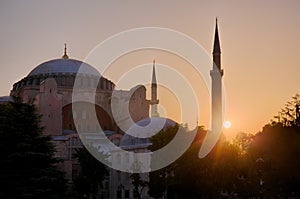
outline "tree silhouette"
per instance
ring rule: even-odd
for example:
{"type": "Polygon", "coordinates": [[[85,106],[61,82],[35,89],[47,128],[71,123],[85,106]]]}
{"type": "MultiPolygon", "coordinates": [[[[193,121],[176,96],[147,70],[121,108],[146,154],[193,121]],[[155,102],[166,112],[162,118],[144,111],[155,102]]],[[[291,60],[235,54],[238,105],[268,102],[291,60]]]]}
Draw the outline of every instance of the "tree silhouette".
{"type": "MultiPolygon", "coordinates": [[[[164,193],[166,195],[168,188],[169,190],[168,195],[172,195],[172,191],[170,190],[172,182],[172,178],[174,178],[169,173],[173,173],[173,169],[172,164],[168,166],[159,170],[155,171],[149,173],[149,194],[150,196],[155,198],[159,198],[163,197],[164,193]]],[[[180,126],[177,125],[173,126],[168,126],[166,130],[162,130],[150,138],[151,143],[153,143],[149,146],[149,150],[152,151],[158,150],[166,145],[173,139],[177,132],[179,127],[180,126]]]]}
{"type": "MultiPolygon", "coordinates": [[[[79,198],[87,197],[88,198],[96,198],[99,193],[100,189],[102,188],[103,182],[106,178],[108,174],[108,170],[106,166],[95,158],[91,154],[85,147],[82,148],[77,150],[77,152],[76,157],[77,157],[80,164],[80,170],[79,174],[74,180],[74,185],[75,191],[76,191],[79,198]]],[[[95,148],[91,146],[88,148],[91,150],[95,150],[94,153],[102,153],[100,154],[103,158],[108,157],[108,156],[99,151],[95,148]]]]}
{"type": "MultiPolygon", "coordinates": [[[[265,197],[275,197],[273,196],[289,198],[288,197],[296,198],[300,196],[299,188],[300,186],[300,162],[296,155],[300,153],[299,142],[300,144],[300,129],[299,114],[300,97],[297,93],[292,99],[292,101],[288,102],[275,118],[278,120],[270,122],[272,123],[264,126],[262,131],[256,134],[253,138],[249,148],[248,153],[252,161],[262,158],[264,163],[260,171],[253,172],[253,180],[255,176],[261,175],[263,187],[262,191],[265,197]]],[[[258,179],[256,179],[256,184],[258,184],[258,179]]]]}
{"type": "MultiPolygon", "coordinates": [[[[205,158],[199,159],[198,154],[199,150],[208,131],[200,127],[195,139],[192,144],[183,155],[169,166],[153,172],[149,173],[149,195],[155,198],[161,198],[165,196],[169,198],[277,198],[298,198],[300,195],[300,162],[298,156],[300,153],[300,124],[299,120],[300,116],[300,98],[297,93],[285,106],[281,111],[276,121],[263,127],[263,130],[254,135],[245,133],[239,133],[232,143],[225,140],[221,137],[212,150],[205,158]]],[[[150,139],[153,144],[148,148],[153,151],[158,149],[164,146],[171,141],[177,132],[176,128],[171,128],[164,132],[160,132],[150,139]]]]}
{"type": "Polygon", "coordinates": [[[15,98],[15,102],[11,102],[6,104],[0,104],[0,154],[1,158],[0,169],[0,180],[1,184],[0,191],[0,198],[62,198],[65,196],[66,186],[66,181],[64,177],[64,173],[54,165],[59,162],[58,159],[54,158],[54,147],[51,142],[51,138],[42,135],[43,128],[40,126],[41,116],[37,114],[36,108],[32,103],[30,104],[22,103],[19,98],[15,98]]]}
{"type": "MultiPolygon", "coordinates": [[[[273,124],[271,125],[266,125],[261,132],[255,135],[251,144],[248,152],[253,162],[256,159],[263,158],[264,161],[264,165],[260,172],[253,174],[253,178],[258,175],[262,175],[263,184],[264,188],[263,192],[264,196],[271,197],[277,196],[289,198],[287,197],[291,197],[300,196],[299,188],[300,186],[300,162],[297,157],[300,152],[300,146],[299,148],[300,138],[300,132],[298,127],[294,126],[291,127],[282,125],[282,123],[273,124]]],[[[258,178],[255,183],[258,184],[258,178]]]]}
{"type": "Polygon", "coordinates": [[[278,123],[282,123],[284,127],[285,126],[296,126],[300,127],[300,95],[298,94],[296,94],[296,95],[292,97],[292,100],[286,103],[284,109],[283,107],[276,117],[274,115],[275,121],[271,121],[275,124],[278,123]]]}

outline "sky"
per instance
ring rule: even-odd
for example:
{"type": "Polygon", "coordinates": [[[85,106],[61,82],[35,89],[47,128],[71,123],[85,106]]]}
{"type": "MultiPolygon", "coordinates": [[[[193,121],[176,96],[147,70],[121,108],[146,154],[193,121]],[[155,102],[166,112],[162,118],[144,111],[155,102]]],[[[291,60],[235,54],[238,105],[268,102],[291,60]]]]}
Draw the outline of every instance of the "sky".
{"type": "MultiPolygon", "coordinates": [[[[222,55],[222,66],[224,70],[223,82],[226,96],[225,103],[226,113],[225,120],[231,121],[232,127],[226,130],[228,137],[240,131],[252,133],[258,132],[300,89],[300,58],[299,54],[300,38],[300,1],[294,0],[281,1],[275,0],[265,0],[241,1],[237,0],[219,1],[215,0],[207,1],[186,1],[170,0],[160,1],[156,0],[148,1],[133,0],[123,1],[80,1],[76,0],[52,1],[32,1],[0,0],[0,25],[1,29],[0,46],[1,73],[0,96],[9,95],[13,83],[23,78],[35,67],[42,62],[61,57],[64,43],[68,44],[68,55],[72,58],[84,61],[94,48],[106,39],[120,32],[135,28],[150,27],[158,27],[171,29],[185,34],[200,44],[206,51],[208,56],[211,56],[215,23],[215,18],[218,17],[219,30],[222,55]]],[[[163,72],[163,66],[168,66],[185,72],[187,78],[193,78],[193,71],[184,60],[168,53],[148,50],[130,53],[120,58],[112,64],[115,68],[129,66],[146,64],[151,65],[152,59],[156,59],[158,69],[157,74],[158,81],[168,78],[163,72]]],[[[193,83],[192,87],[196,90],[202,114],[189,116],[207,127],[209,122],[207,114],[209,110],[209,95],[202,81],[198,86],[193,83]]],[[[160,86],[158,93],[162,105],[174,120],[181,120],[178,116],[178,97],[167,88],[160,86]]],[[[108,71],[106,76],[115,81],[113,74],[108,71]]],[[[117,85],[118,89],[128,89],[122,86],[117,85]]],[[[150,74],[152,67],[148,67],[150,74]]]]}

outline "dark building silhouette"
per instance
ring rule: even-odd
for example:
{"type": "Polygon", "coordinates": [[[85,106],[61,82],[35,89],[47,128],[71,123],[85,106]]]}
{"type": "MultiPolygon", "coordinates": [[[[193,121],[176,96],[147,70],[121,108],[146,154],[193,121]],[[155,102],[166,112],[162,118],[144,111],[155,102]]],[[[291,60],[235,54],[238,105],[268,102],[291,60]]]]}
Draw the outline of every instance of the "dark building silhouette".
{"type": "Polygon", "coordinates": [[[211,109],[212,113],[212,132],[220,131],[222,127],[222,118],[223,114],[222,113],[222,82],[223,70],[221,67],[221,53],[219,37],[218,30],[218,25],[217,20],[216,18],[215,34],[214,38],[213,55],[213,68],[210,72],[210,73],[212,80],[212,105],[211,109]]]}
{"type": "Polygon", "coordinates": [[[151,91],[151,102],[150,100],[151,108],[151,117],[158,117],[159,115],[158,111],[157,106],[159,102],[158,98],[157,97],[157,85],[155,69],[155,60],[153,60],[153,70],[152,74],[151,91]]]}

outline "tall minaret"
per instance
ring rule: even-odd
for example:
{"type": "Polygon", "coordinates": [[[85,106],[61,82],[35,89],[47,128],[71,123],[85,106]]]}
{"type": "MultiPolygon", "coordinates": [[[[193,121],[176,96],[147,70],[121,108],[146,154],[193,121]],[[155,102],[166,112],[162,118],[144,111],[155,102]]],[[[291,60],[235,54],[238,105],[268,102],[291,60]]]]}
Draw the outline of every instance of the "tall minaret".
{"type": "Polygon", "coordinates": [[[217,132],[221,130],[223,124],[222,119],[222,83],[223,69],[221,69],[221,54],[219,38],[218,31],[218,25],[217,20],[216,18],[216,23],[214,40],[213,53],[213,68],[210,72],[210,73],[212,80],[212,105],[211,109],[212,113],[212,130],[213,132],[217,132]]]}
{"type": "Polygon", "coordinates": [[[155,60],[153,60],[153,70],[152,74],[151,91],[151,102],[150,100],[151,108],[151,117],[159,117],[159,112],[158,114],[157,106],[159,102],[159,100],[157,98],[157,84],[156,80],[155,65],[155,60]]]}

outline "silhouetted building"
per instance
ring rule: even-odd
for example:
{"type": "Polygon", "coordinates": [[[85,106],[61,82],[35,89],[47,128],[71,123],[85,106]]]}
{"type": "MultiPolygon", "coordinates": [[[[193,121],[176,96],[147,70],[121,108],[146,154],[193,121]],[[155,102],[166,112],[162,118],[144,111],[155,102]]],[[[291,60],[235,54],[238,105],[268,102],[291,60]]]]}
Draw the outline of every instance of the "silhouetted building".
{"type": "MultiPolygon", "coordinates": [[[[42,124],[45,128],[44,134],[52,136],[52,139],[56,147],[56,156],[63,160],[60,166],[67,174],[70,183],[77,174],[80,168],[77,160],[74,156],[77,149],[82,147],[82,143],[77,133],[79,131],[84,133],[94,146],[100,146],[99,137],[96,133],[102,130],[94,123],[99,123],[103,131],[110,141],[124,150],[138,152],[148,152],[147,147],[151,144],[148,138],[136,138],[130,135],[125,134],[131,127],[132,122],[145,127],[149,121],[149,110],[151,104],[151,117],[159,118],[158,106],[159,102],[157,95],[157,84],[154,59],[153,66],[151,88],[151,100],[146,100],[146,89],[144,85],[139,85],[127,91],[119,90],[115,92],[115,86],[113,82],[101,76],[97,70],[87,63],[74,59],[70,59],[67,54],[65,45],[64,55],[60,59],[56,59],[45,62],[37,66],[25,77],[14,84],[10,94],[11,96],[18,95],[25,101],[33,100],[42,116],[42,124]],[[95,104],[82,101],[73,102],[72,98],[72,94],[75,78],[82,92],[82,96],[92,96],[95,92],[95,104]],[[73,110],[74,103],[85,108],[77,112],[73,110]],[[112,114],[111,103],[118,107],[112,114]],[[125,125],[125,129],[119,129],[119,124],[125,125]],[[92,112],[96,112],[97,119],[92,116],[92,112]],[[78,73],[83,68],[84,73],[78,73]],[[76,119],[76,126],[74,122],[76,119]]],[[[221,53],[217,21],[216,23],[213,50],[213,58],[214,64],[210,73],[212,80],[212,131],[217,131],[222,129],[222,82],[223,70],[221,67],[221,53]]],[[[114,170],[110,170],[110,182],[106,182],[110,194],[109,198],[132,198],[134,188],[129,177],[130,173],[124,173],[114,170]]],[[[116,153],[112,155],[113,163],[125,161],[125,164],[132,157],[120,157],[116,153]]],[[[13,100],[11,97],[0,97],[0,103],[6,103],[13,100]]],[[[174,126],[175,122],[167,119],[166,125],[174,126]]],[[[148,174],[144,172],[141,176],[143,180],[148,180],[148,174]]],[[[150,198],[147,193],[144,193],[143,198],[150,198]]]]}
{"type": "Polygon", "coordinates": [[[158,111],[158,107],[157,107],[159,103],[159,101],[157,97],[157,85],[155,69],[155,60],[153,60],[153,70],[152,74],[151,91],[151,102],[150,100],[151,108],[151,117],[158,117],[159,115],[158,111]]]}
{"type": "Polygon", "coordinates": [[[216,18],[216,23],[214,40],[213,51],[213,68],[210,72],[210,73],[212,80],[212,104],[211,108],[212,120],[212,132],[220,131],[221,130],[223,125],[222,112],[222,82],[223,70],[221,67],[221,53],[218,29],[217,19],[216,18]]]}
{"type": "MultiPolygon", "coordinates": [[[[119,143],[124,132],[119,129],[112,116],[111,103],[113,99],[117,104],[128,103],[130,115],[123,115],[123,111],[117,109],[118,118],[124,122],[131,120],[135,122],[149,117],[149,100],[146,99],[146,88],[143,86],[138,86],[128,91],[117,91],[112,100],[112,94],[115,87],[114,83],[100,75],[98,71],[90,65],[81,61],[69,58],[65,48],[65,52],[61,59],[56,59],[45,62],[36,67],[25,77],[14,84],[10,96],[19,95],[25,102],[33,100],[38,109],[39,113],[42,114],[42,126],[46,127],[43,134],[52,136],[53,141],[56,147],[56,156],[64,161],[59,165],[65,171],[70,182],[72,182],[72,178],[78,174],[79,167],[77,159],[74,157],[76,149],[82,147],[82,143],[78,136],[77,131],[83,132],[93,141],[95,133],[100,131],[99,126],[94,124],[99,123],[101,128],[111,141],[117,144],[119,143]],[[81,91],[81,96],[92,96],[95,91],[95,104],[84,101],[82,102],[72,102],[72,94],[75,78],[78,86],[81,91]],[[74,103],[83,108],[77,112],[72,109],[74,103]],[[91,116],[95,110],[97,118],[91,116]],[[79,70],[84,72],[80,74],[79,70]],[[74,120],[76,120],[76,127],[74,121],[74,120]]],[[[0,101],[12,100],[9,97],[2,97],[0,101]]]]}

